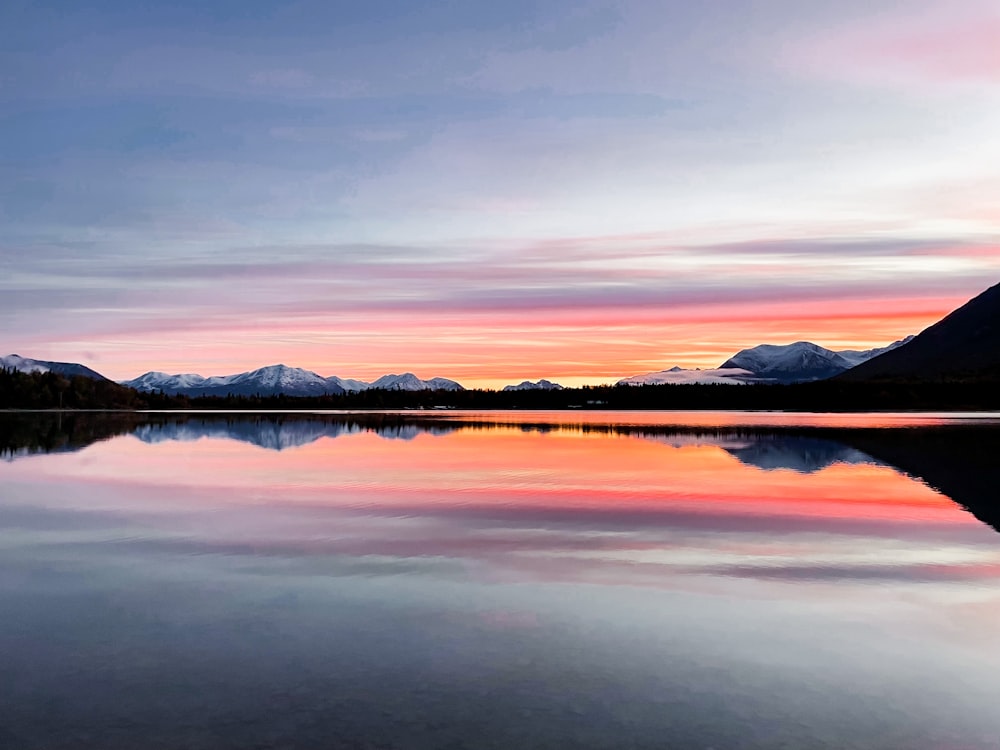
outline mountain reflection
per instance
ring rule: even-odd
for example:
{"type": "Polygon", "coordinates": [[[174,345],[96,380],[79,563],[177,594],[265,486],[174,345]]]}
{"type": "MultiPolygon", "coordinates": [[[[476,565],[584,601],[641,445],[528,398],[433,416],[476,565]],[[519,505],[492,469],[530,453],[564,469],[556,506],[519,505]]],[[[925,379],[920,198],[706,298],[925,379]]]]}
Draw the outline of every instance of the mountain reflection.
{"type": "Polygon", "coordinates": [[[303,420],[244,419],[234,420],[205,419],[190,420],[163,422],[138,425],[131,434],[146,443],[154,444],[169,441],[184,441],[191,442],[203,439],[226,439],[244,442],[266,449],[279,451],[306,445],[322,438],[333,438],[362,431],[360,425],[354,423],[334,422],[311,419],[303,420]]]}
{"type": "Polygon", "coordinates": [[[816,472],[836,464],[881,464],[877,459],[844,443],[828,439],[778,434],[760,434],[746,440],[743,446],[724,446],[725,450],[741,462],[767,471],[785,469],[807,474],[816,472]]]}
{"type": "Polygon", "coordinates": [[[838,464],[870,464],[887,466],[928,484],[974,514],[979,519],[1000,531],[1000,506],[995,499],[995,489],[1000,481],[1000,464],[994,458],[1000,451],[1000,429],[990,425],[951,425],[913,428],[755,427],[658,426],[603,423],[506,422],[495,414],[491,419],[415,414],[360,414],[338,415],[294,414],[154,414],[37,413],[0,416],[0,455],[9,460],[32,454],[78,451],[100,441],[128,435],[150,444],[173,441],[234,440],[271,451],[282,451],[305,446],[322,440],[367,433],[390,439],[412,440],[422,435],[443,435],[460,431],[498,431],[595,433],[657,441],[678,448],[686,445],[717,446],[744,465],[765,471],[791,471],[808,475],[838,464]]]}
{"type": "Polygon", "coordinates": [[[174,441],[192,442],[204,439],[224,439],[248,443],[264,449],[280,451],[307,445],[321,439],[372,431],[384,438],[410,440],[423,433],[442,434],[459,429],[461,425],[425,420],[419,422],[402,419],[395,415],[328,416],[276,414],[158,415],[130,413],[112,414],[77,413],[15,413],[0,417],[0,456],[11,458],[38,453],[50,453],[80,450],[94,443],[125,435],[131,435],[146,443],[152,444],[174,441]]]}

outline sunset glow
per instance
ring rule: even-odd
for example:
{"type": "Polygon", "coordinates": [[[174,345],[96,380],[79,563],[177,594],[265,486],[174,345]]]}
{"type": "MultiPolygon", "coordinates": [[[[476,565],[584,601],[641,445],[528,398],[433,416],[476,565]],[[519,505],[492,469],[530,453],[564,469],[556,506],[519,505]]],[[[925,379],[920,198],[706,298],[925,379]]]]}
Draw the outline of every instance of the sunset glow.
{"type": "Polygon", "coordinates": [[[545,377],[569,386],[604,383],[673,366],[713,368],[744,347],[808,340],[833,349],[870,349],[917,333],[1000,279],[1000,140],[996,2],[970,2],[656,3],[427,3],[418,13],[406,4],[242,3],[212,10],[194,2],[144,6],[106,0],[63,12],[33,2],[0,8],[4,61],[0,69],[0,353],[84,363],[117,380],[152,370],[224,375],[279,363],[364,381],[405,370],[485,388],[545,377]]]}

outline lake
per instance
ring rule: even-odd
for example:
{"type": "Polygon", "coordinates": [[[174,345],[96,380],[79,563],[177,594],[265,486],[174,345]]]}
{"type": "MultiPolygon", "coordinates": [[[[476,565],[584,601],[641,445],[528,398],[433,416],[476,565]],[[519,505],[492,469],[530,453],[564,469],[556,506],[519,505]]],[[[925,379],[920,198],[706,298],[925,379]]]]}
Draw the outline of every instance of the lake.
{"type": "Polygon", "coordinates": [[[805,415],[801,414],[580,412],[307,414],[0,414],[0,747],[20,750],[194,748],[620,748],[996,750],[1000,736],[1000,460],[1000,419],[994,414],[805,415]]]}

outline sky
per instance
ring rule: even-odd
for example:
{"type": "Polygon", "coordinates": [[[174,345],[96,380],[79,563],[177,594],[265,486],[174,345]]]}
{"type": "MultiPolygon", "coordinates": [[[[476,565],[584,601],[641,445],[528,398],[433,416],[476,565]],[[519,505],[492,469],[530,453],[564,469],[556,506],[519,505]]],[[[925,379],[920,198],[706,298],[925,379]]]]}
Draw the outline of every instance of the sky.
{"type": "Polygon", "coordinates": [[[363,380],[406,370],[486,388],[545,377],[567,385],[594,384],[673,366],[714,367],[747,345],[808,340],[836,349],[877,347],[919,331],[1000,279],[1000,10],[995,0],[762,0],[567,2],[563,0],[300,2],[206,0],[58,2],[7,0],[0,5],[0,353],[85,363],[115,380],[151,370],[223,375],[277,363],[363,380]]]}

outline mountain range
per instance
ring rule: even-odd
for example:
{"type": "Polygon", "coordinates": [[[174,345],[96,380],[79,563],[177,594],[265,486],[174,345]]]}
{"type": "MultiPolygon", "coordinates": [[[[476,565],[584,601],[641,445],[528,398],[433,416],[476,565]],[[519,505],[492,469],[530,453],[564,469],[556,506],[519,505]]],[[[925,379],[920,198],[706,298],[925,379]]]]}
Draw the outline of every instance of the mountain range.
{"type": "Polygon", "coordinates": [[[763,344],[742,350],[714,369],[686,369],[674,367],[667,370],[629,377],[617,382],[622,385],[698,384],[793,383],[824,379],[835,376],[869,360],[908,344],[915,337],[909,336],[887,346],[868,350],[848,350],[834,351],[810,342],[802,341],[784,345],[763,344]]]}
{"type": "Polygon", "coordinates": [[[774,345],[764,344],[741,351],[722,364],[721,368],[740,368],[752,372],[757,380],[763,379],[785,383],[824,379],[837,375],[878,356],[908,344],[915,337],[909,336],[883,347],[866,350],[848,350],[834,351],[810,342],[802,341],[786,345],[774,345]]]}
{"type": "MultiPolygon", "coordinates": [[[[1000,379],[1000,283],[987,290],[916,336],[910,336],[883,347],[866,350],[831,350],[805,340],[785,345],[763,344],[741,350],[721,364],[719,368],[687,370],[677,367],[618,380],[620,385],[649,385],[675,383],[738,384],[743,383],[794,383],[836,378],[847,381],[924,380],[978,380],[1000,379]]],[[[161,391],[169,395],[260,395],[313,396],[379,389],[407,391],[441,390],[458,391],[465,388],[455,381],[440,377],[423,380],[412,373],[389,374],[370,382],[333,376],[325,378],[311,371],[280,364],[234,375],[206,377],[195,374],[169,374],[151,371],[120,384],[145,392],[161,391]]],[[[31,359],[15,355],[0,357],[0,367],[27,372],[53,372],[68,376],[82,376],[102,381],[109,379],[84,365],[31,359]]],[[[562,386],[544,379],[505,386],[504,391],[561,390],[562,386]]]]}
{"type": "MultiPolygon", "coordinates": [[[[179,374],[151,371],[130,380],[118,381],[122,385],[147,393],[162,392],[171,396],[272,396],[311,397],[329,394],[336,395],[373,389],[412,391],[442,390],[455,391],[465,389],[460,383],[440,376],[424,380],[411,373],[387,374],[371,382],[334,376],[324,377],[309,370],[277,364],[237,374],[207,377],[194,373],[179,374]]],[[[809,342],[798,342],[787,345],[761,345],[742,350],[716,369],[683,369],[679,367],[618,380],[621,385],[783,383],[801,382],[821,379],[842,373],[859,363],[901,346],[913,337],[909,337],[883,348],[863,351],[851,350],[836,352],[809,342]]],[[[24,358],[16,354],[0,358],[0,365],[26,372],[55,372],[68,376],[80,375],[94,379],[107,380],[103,375],[83,365],[24,358]]],[[[563,386],[545,379],[504,386],[503,391],[562,390],[563,386]]]]}
{"type": "Polygon", "coordinates": [[[195,374],[170,375],[162,372],[148,372],[134,379],[120,382],[121,384],[145,392],[161,391],[169,395],[206,396],[225,396],[231,394],[237,396],[257,395],[316,396],[327,394],[340,394],[378,388],[389,390],[417,391],[428,390],[464,390],[463,386],[452,380],[439,377],[422,380],[412,373],[389,374],[370,382],[333,376],[325,378],[311,371],[278,364],[234,375],[206,377],[195,374]]]}

